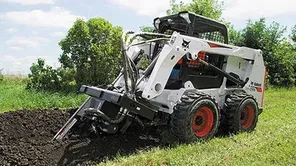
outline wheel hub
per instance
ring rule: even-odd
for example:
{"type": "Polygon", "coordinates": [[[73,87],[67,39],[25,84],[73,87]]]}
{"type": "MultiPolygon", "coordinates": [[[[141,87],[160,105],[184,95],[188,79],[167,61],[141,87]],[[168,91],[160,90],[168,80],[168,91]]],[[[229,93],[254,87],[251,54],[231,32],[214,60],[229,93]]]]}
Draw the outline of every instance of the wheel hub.
{"type": "Polygon", "coordinates": [[[203,119],[202,116],[197,116],[195,120],[195,124],[197,125],[201,125],[203,123],[203,119]]]}
{"type": "Polygon", "coordinates": [[[192,120],[192,127],[194,134],[198,137],[204,137],[212,131],[212,129],[214,121],[214,116],[212,110],[208,107],[203,107],[201,108],[200,108],[196,111],[194,116],[192,120]]]}
{"type": "Polygon", "coordinates": [[[252,126],[252,125],[254,121],[255,116],[255,112],[254,108],[250,105],[248,105],[248,107],[247,105],[241,113],[240,122],[241,126],[243,129],[247,129],[252,126]]]}

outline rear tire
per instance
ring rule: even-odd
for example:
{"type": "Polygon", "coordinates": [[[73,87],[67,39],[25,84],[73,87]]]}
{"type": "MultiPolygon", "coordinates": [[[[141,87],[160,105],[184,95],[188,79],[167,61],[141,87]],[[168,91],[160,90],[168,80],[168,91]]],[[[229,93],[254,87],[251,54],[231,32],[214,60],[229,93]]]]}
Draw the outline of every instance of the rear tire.
{"type": "Polygon", "coordinates": [[[243,92],[236,92],[226,97],[225,107],[222,111],[221,128],[221,130],[227,133],[249,132],[253,131],[256,126],[258,120],[259,110],[258,105],[256,101],[252,96],[247,94],[243,92]]]}
{"type": "Polygon", "coordinates": [[[220,113],[219,109],[215,100],[208,95],[198,92],[188,92],[183,95],[181,99],[174,108],[174,112],[172,114],[170,124],[170,130],[175,137],[180,141],[185,142],[189,142],[207,140],[212,138],[216,133],[219,126],[220,117],[220,113]]]}

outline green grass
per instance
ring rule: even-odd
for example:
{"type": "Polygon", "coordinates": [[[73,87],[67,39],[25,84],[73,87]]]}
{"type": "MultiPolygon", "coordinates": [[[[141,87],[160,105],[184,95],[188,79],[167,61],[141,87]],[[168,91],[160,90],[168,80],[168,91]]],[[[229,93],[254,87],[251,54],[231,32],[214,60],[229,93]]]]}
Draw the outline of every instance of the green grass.
{"type": "Polygon", "coordinates": [[[74,108],[79,106],[86,99],[86,95],[78,95],[75,93],[71,93],[65,94],[61,93],[39,92],[29,91],[25,89],[26,85],[27,79],[23,77],[5,77],[4,81],[0,82],[0,113],[2,112],[18,110],[25,110],[23,109],[30,110],[37,109],[66,108],[74,108]]]}
{"type": "Polygon", "coordinates": [[[216,138],[204,143],[195,143],[187,145],[179,145],[173,148],[161,148],[157,147],[147,151],[138,152],[135,154],[128,156],[122,156],[119,154],[117,158],[99,164],[102,165],[228,165],[261,165],[296,165],[296,88],[290,89],[274,89],[266,91],[265,100],[265,107],[264,112],[260,115],[258,124],[256,130],[251,133],[244,133],[222,138],[216,138]]]}

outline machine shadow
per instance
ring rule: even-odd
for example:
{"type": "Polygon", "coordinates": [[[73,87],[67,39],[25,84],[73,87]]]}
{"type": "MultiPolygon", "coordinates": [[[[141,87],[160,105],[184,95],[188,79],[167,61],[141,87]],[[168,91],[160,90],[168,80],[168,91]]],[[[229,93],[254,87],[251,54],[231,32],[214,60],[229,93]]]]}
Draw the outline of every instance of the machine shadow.
{"type": "Polygon", "coordinates": [[[99,163],[107,159],[112,159],[118,155],[118,154],[123,155],[129,155],[135,153],[140,150],[147,150],[153,147],[162,146],[159,142],[155,136],[148,132],[141,133],[137,130],[129,130],[125,133],[116,135],[108,136],[101,138],[87,138],[80,140],[78,139],[73,141],[65,147],[65,149],[57,165],[85,165],[99,163]]]}

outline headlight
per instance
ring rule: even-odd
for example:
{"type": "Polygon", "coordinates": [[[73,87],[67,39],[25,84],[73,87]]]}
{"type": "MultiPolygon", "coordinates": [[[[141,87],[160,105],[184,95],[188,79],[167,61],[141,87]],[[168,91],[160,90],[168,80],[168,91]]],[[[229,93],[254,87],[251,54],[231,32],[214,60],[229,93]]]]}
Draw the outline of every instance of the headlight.
{"type": "Polygon", "coordinates": [[[159,18],[156,18],[154,21],[154,26],[158,31],[160,23],[161,22],[159,18]]]}
{"type": "Polygon", "coordinates": [[[187,12],[180,12],[179,14],[179,18],[180,17],[186,20],[188,24],[189,23],[190,25],[191,22],[189,17],[189,13],[187,12]]]}

